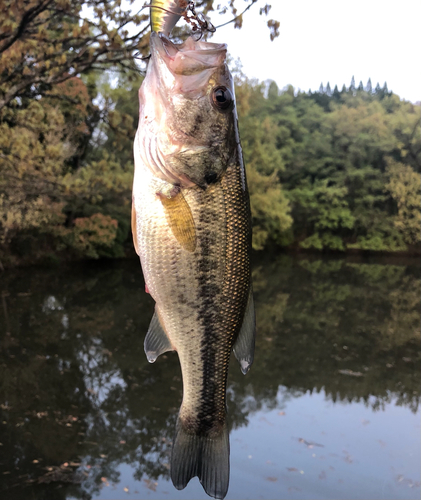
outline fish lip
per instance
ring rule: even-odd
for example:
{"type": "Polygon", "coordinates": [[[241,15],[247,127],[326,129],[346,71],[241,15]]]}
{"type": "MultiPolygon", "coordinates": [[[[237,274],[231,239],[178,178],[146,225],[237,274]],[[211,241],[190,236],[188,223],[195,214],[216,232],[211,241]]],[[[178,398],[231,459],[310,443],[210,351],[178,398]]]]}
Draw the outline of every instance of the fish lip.
{"type": "Polygon", "coordinates": [[[152,32],[150,38],[150,50],[152,55],[155,52],[157,52],[161,58],[167,59],[167,58],[173,61],[175,57],[179,50],[178,46],[171,41],[164,33],[160,32],[152,32]],[[170,53],[173,52],[173,55],[170,53]]]}
{"type": "MultiPolygon", "coordinates": [[[[162,32],[151,32],[150,41],[151,54],[155,51],[165,60],[174,61],[178,53],[182,52],[184,56],[198,58],[202,56],[217,55],[224,52],[227,53],[227,44],[223,43],[203,42],[197,42],[191,37],[181,44],[177,44],[170,40],[168,36],[162,32]]],[[[211,64],[205,65],[208,68],[217,67],[218,65],[211,64]]]]}

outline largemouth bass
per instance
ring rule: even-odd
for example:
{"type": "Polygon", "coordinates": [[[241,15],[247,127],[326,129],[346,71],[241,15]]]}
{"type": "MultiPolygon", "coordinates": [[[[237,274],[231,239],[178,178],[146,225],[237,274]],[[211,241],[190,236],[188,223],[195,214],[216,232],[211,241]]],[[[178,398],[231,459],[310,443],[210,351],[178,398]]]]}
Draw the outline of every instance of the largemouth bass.
{"type": "Polygon", "coordinates": [[[152,32],[150,42],[151,55],[146,76],[139,92],[139,124],[134,145],[135,169],[133,188],[132,227],[135,247],[140,258],[147,290],[156,302],[155,311],[144,344],[148,360],[153,363],[160,354],[174,349],[178,353],[183,379],[183,397],[177,421],[171,461],[171,477],[176,489],[183,489],[192,477],[197,476],[208,495],[221,499],[227,494],[229,479],[229,441],[226,420],[226,388],[230,355],[233,350],[245,374],[251,366],[254,352],[255,321],[250,268],[251,230],[249,199],[238,131],[233,82],[226,63],[227,45],[195,41],[190,37],[182,44],[173,44],[164,33],[152,32]]]}

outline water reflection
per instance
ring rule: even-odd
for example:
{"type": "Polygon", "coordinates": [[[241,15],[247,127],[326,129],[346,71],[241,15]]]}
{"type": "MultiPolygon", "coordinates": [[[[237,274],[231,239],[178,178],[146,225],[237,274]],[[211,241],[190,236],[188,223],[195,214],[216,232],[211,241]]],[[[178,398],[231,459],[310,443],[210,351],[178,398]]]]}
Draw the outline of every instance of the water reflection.
{"type": "MultiPolygon", "coordinates": [[[[143,352],[143,339],[153,312],[153,302],[145,292],[138,262],[75,265],[67,269],[23,269],[1,275],[0,350],[0,467],[1,487],[10,499],[30,497],[36,499],[92,498],[107,484],[118,483],[122,464],[130,465],[136,480],[169,478],[169,458],[176,417],[181,398],[181,374],[175,353],[161,356],[154,365],[149,365],[143,352]]],[[[363,402],[367,408],[381,410],[390,402],[416,413],[420,400],[420,355],[419,304],[420,300],[419,269],[415,264],[348,263],[342,260],[294,260],[288,257],[272,258],[266,257],[256,262],[254,274],[258,327],[255,363],[248,377],[243,377],[236,363],[232,362],[228,391],[229,425],[235,429],[245,428],[260,410],[279,410],[306,394],[322,393],[333,402],[363,402]]],[[[235,456],[236,442],[232,442],[232,468],[236,469],[235,456]]]]}

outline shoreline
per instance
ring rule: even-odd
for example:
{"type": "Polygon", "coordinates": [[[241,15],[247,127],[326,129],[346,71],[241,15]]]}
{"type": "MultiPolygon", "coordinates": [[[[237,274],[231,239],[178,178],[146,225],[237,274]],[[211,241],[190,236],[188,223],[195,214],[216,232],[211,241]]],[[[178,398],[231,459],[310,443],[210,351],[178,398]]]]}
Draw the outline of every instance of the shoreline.
{"type": "MultiPolygon", "coordinates": [[[[280,247],[271,247],[263,250],[253,250],[252,254],[254,263],[261,262],[273,258],[278,258],[282,255],[292,258],[298,261],[303,260],[315,261],[326,257],[332,260],[344,260],[350,263],[369,263],[373,260],[384,265],[397,263],[402,261],[406,261],[411,265],[420,265],[421,249],[414,248],[408,251],[389,252],[383,251],[353,250],[343,251],[301,249],[280,247]]],[[[33,267],[50,268],[55,268],[65,266],[70,266],[75,263],[82,264],[97,264],[101,266],[105,263],[111,263],[139,259],[136,252],[128,250],[124,257],[101,257],[96,259],[90,258],[64,258],[55,254],[46,256],[42,258],[34,260],[27,260],[11,264],[10,262],[0,260],[0,276],[8,271],[33,267]]]]}

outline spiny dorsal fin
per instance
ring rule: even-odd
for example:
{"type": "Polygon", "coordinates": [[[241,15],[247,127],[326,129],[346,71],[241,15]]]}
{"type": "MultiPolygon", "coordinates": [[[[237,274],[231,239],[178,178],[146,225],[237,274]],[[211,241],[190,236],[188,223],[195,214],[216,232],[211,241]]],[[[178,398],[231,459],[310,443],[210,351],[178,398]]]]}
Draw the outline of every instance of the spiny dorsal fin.
{"type": "Polygon", "coordinates": [[[174,348],[171,343],[166,334],[160,322],[157,310],[155,308],[155,312],[151,321],[144,343],[144,348],[148,361],[151,363],[155,362],[158,357],[162,354],[166,352],[174,350],[174,348]]]}
{"type": "Polygon", "coordinates": [[[233,347],[234,354],[240,364],[242,373],[246,374],[252,365],[254,356],[255,340],[256,327],[255,312],[252,287],[250,287],[248,302],[241,329],[233,347]]]}
{"type": "Polygon", "coordinates": [[[190,208],[181,190],[175,196],[169,197],[159,193],[159,197],[164,208],[167,222],[171,229],[174,236],[183,248],[192,253],[196,247],[196,231],[193,216],[190,208]]]}

